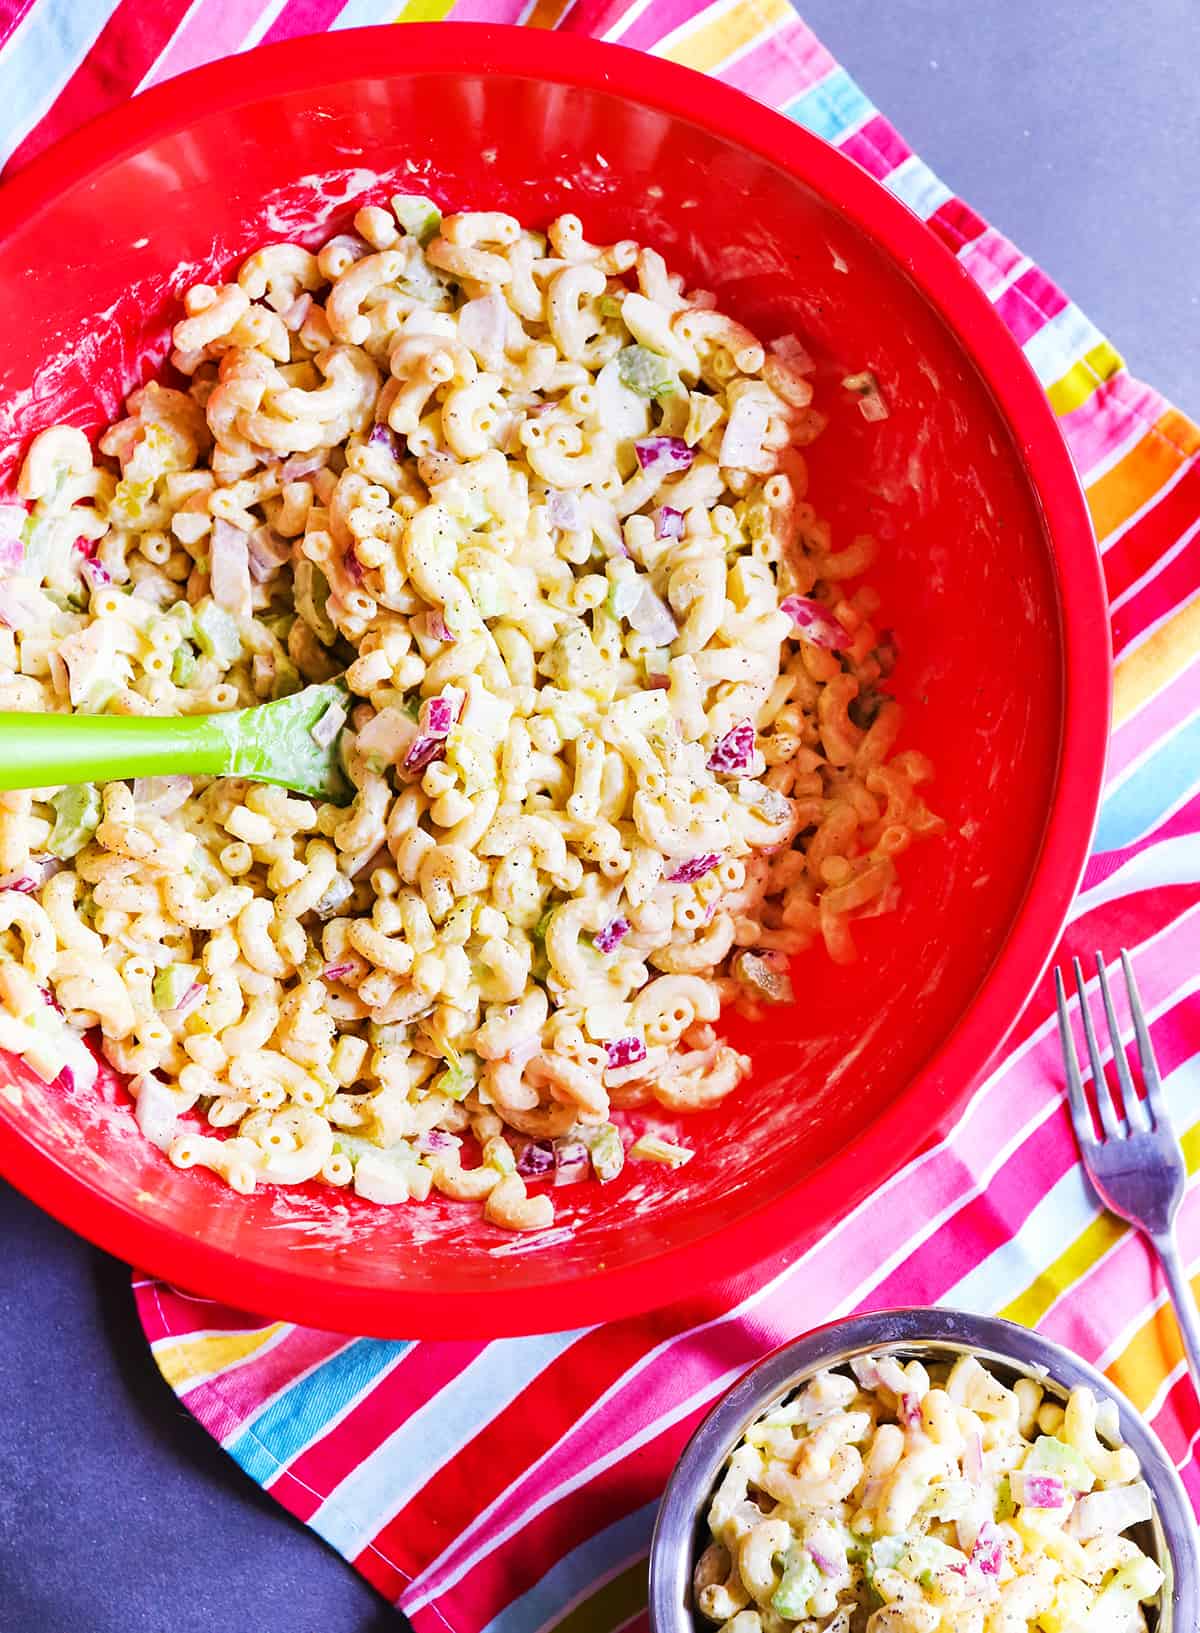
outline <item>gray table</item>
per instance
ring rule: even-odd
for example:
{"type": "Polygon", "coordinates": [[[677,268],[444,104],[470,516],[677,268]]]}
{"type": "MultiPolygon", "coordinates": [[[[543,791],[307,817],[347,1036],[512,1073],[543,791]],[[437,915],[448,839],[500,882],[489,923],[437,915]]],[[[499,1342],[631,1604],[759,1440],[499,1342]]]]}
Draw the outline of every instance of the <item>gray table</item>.
{"type": "MultiPolygon", "coordinates": [[[[5,1404],[0,1433],[0,1633],[249,1633],[382,1633],[400,1622],[347,1567],[252,1486],[175,1403],[146,1354],[131,1308],[126,1270],[71,1237],[11,1192],[2,1192],[0,1224],[7,1250],[0,1278],[0,1368],[5,1404]]],[[[945,180],[1039,260],[1116,342],[1134,368],[1195,413],[1200,405],[1194,366],[1200,299],[1194,266],[1200,231],[1194,156],[1200,148],[1200,107],[1193,86],[1200,58],[1200,10],[1193,0],[1092,0],[1090,5],[1023,0],[813,0],[803,9],[811,24],[945,180]]]]}

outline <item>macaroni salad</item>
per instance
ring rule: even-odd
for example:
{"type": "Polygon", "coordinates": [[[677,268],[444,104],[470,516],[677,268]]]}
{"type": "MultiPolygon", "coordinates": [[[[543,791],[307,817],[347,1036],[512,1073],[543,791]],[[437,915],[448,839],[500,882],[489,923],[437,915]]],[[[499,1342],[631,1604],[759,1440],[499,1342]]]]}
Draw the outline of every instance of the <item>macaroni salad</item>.
{"type": "MultiPolygon", "coordinates": [[[[822,428],[803,347],[790,335],[765,346],[643,246],[590,244],[572,215],[538,235],[497,211],[444,216],[427,199],[398,195],[313,252],[289,242],[258,249],[227,284],[189,289],[170,358],[187,389],[147,383],[92,451],[81,431],[58,425],[34,439],[19,479],[20,505],[0,507],[0,709],[187,714],[233,710],[344,674],[350,694],[341,747],[354,801],[344,809],[241,780],[170,777],[0,795],[0,1040],[47,1077],[90,1069],[81,1032],[97,1026],[104,1056],[128,1078],[141,1128],[180,1167],[208,1167],[236,1189],[319,1180],[385,1204],[442,1194],[480,1203],[489,1222],[516,1230],[545,1228],[554,1210],[539,1181],[615,1177],[628,1154],[612,1111],[654,1102],[674,1113],[715,1105],[749,1069],[713,1028],[723,1001],[789,1001],[788,955],[819,939],[837,961],[853,957],[848,921],[894,905],[898,854],[940,825],[920,795],[931,768],[918,752],[893,753],[901,712],[882,687],[896,656],[869,589],[847,587],[871,565],[869,536],[837,546],[806,500],[805,448],[822,428]]],[[[888,412],[871,375],[851,376],[842,394],[870,420],[888,412]]],[[[691,1150],[648,1134],[631,1154],[677,1166],[691,1150]]]]}
{"type": "Polygon", "coordinates": [[[1118,1440],[1116,1406],[1079,1387],[1062,1406],[1028,1376],[1007,1387],[972,1355],[931,1367],[885,1354],[854,1359],[847,1370],[822,1371],[754,1423],[733,1453],[708,1513],[712,1541],[695,1565],[695,1608],[727,1633],[760,1633],[794,1626],[811,1633],[1145,1633],[1144,1605],[1156,1604],[1164,1573],[1125,1532],[1152,1517],[1151,1497],[1135,1453],[1118,1440]]]}

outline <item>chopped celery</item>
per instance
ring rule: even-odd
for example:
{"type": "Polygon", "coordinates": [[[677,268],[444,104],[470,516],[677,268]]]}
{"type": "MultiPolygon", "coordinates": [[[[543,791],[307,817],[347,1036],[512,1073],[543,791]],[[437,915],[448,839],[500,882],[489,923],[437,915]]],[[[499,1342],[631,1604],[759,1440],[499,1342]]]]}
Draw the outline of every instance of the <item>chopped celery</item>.
{"type": "Polygon", "coordinates": [[[781,1582],[771,1601],[772,1609],[779,1615],[793,1621],[808,1615],[810,1601],[821,1585],[819,1569],[806,1550],[794,1545],[789,1554],[781,1582]]]}
{"type": "Polygon", "coordinates": [[[644,346],[635,344],[622,350],[617,357],[619,379],[626,387],[640,396],[657,399],[673,395],[680,389],[678,378],[666,359],[644,346]]]}
{"type": "Polygon", "coordinates": [[[606,1123],[598,1126],[579,1127],[578,1133],[588,1148],[594,1173],[599,1181],[606,1183],[616,1178],[624,1169],[625,1155],[620,1135],[614,1124],[606,1123]]]}
{"type": "Polygon", "coordinates": [[[179,1006],[198,979],[200,971],[197,965],[180,963],[171,965],[160,971],[153,981],[152,992],[155,1008],[161,1010],[173,1010],[179,1006]]]}
{"type": "Polygon", "coordinates": [[[392,209],[403,231],[416,238],[423,248],[435,237],[440,229],[442,217],[439,209],[431,200],[422,195],[407,195],[402,194],[391,197],[392,209]]]}
{"type": "Polygon", "coordinates": [[[605,294],[600,297],[597,303],[597,310],[602,317],[620,317],[622,303],[613,294],[605,294]]]}
{"type": "Polygon", "coordinates": [[[241,652],[241,637],[237,622],[230,614],[207,597],[197,608],[194,620],[194,636],[201,650],[223,668],[227,668],[235,662],[241,652]]]}
{"type": "Polygon", "coordinates": [[[630,1148],[629,1155],[632,1159],[658,1162],[673,1168],[681,1167],[691,1160],[695,1153],[692,1149],[668,1141],[660,1136],[644,1132],[630,1148]]]}
{"type": "Polygon", "coordinates": [[[461,575],[481,618],[485,620],[503,616],[508,610],[508,598],[504,587],[496,574],[479,569],[464,569],[461,575]]]}
{"type": "Polygon", "coordinates": [[[277,657],[275,661],[275,671],[272,683],[272,699],[276,700],[294,694],[303,688],[304,683],[295,665],[287,658],[277,657]]]}
{"type": "Polygon", "coordinates": [[[1052,1473],[1060,1476],[1066,1486],[1077,1492],[1090,1493],[1095,1482],[1094,1472],[1081,1453],[1066,1443],[1052,1436],[1043,1435],[1038,1437],[1023,1466],[1024,1470],[1052,1473]]]}
{"type": "Polygon", "coordinates": [[[516,1161],[512,1149],[501,1134],[487,1140],[482,1147],[482,1160],[485,1165],[495,1169],[505,1176],[516,1172],[516,1161]]]}
{"type": "Polygon", "coordinates": [[[102,814],[101,798],[98,788],[89,783],[61,789],[49,800],[55,811],[55,823],[47,842],[50,853],[62,860],[69,860],[78,854],[92,838],[102,814]]]}
{"type": "Polygon", "coordinates": [[[337,638],[337,631],[326,610],[330,591],[329,583],[322,571],[313,562],[303,559],[296,563],[294,578],[295,605],[299,614],[324,644],[332,645],[337,638]]]}
{"type": "Polygon", "coordinates": [[[1009,1477],[1006,1473],[999,1481],[997,1485],[994,1509],[994,1518],[998,1524],[1011,1519],[1015,1512],[1015,1506],[1009,1477]]]}
{"type": "Polygon", "coordinates": [[[171,675],[174,684],[181,687],[187,687],[194,677],[197,664],[196,654],[189,644],[184,643],[177,647],[173,655],[171,675]]]}
{"type": "Polygon", "coordinates": [[[532,931],[532,938],[539,943],[544,943],[545,938],[550,921],[559,904],[554,902],[544,910],[532,931]]]}

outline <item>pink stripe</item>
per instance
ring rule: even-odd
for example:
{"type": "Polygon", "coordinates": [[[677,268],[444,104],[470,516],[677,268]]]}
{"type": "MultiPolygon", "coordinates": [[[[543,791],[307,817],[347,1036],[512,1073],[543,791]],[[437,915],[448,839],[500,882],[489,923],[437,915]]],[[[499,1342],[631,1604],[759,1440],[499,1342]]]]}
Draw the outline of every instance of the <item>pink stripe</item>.
{"type": "Polygon", "coordinates": [[[262,0],[207,0],[185,22],[146,82],[146,86],[161,83],[187,70],[236,52],[262,13],[262,0]]]}
{"type": "Polygon", "coordinates": [[[859,129],[838,143],[841,150],[877,179],[883,180],[912,155],[912,151],[882,115],[874,115],[859,129]]]}
{"type": "MultiPolygon", "coordinates": [[[[271,1344],[265,1353],[223,1374],[217,1385],[231,1420],[221,1434],[223,1438],[240,1428],[259,1410],[265,1400],[294,1384],[305,1372],[334,1356],[354,1341],[342,1335],[303,1328],[294,1328],[287,1336],[271,1344]]],[[[187,1392],[180,1396],[191,1406],[187,1392]]]]}
{"type": "MultiPolygon", "coordinates": [[[[1031,1051],[999,1073],[956,1134],[954,1142],[907,1175],[905,1183],[876,1196],[848,1228],[836,1233],[799,1261],[751,1312],[730,1314],[703,1332],[690,1331],[672,1342],[644,1368],[631,1371],[606,1403],[602,1415],[565,1438],[544,1466],[527,1472],[489,1518],[488,1530],[492,1535],[524,1514],[564,1480],[579,1476],[594,1458],[615,1453],[634,1435],[651,1427],[672,1402],[681,1402],[694,1390],[711,1390],[724,1369],[740,1365],[796,1332],[797,1286],[807,1289],[804,1311],[806,1324],[827,1316],[834,1302],[862,1280],[862,1264],[877,1261],[881,1242],[903,1243],[928,1220],[970,1193],[975,1176],[1031,1117],[1051,1108],[1060,1096],[1061,1070],[1056,1033],[1050,1029],[1031,1051]],[[813,1304],[812,1289],[826,1290],[818,1305],[813,1304]]],[[[1171,989],[1174,971],[1200,964],[1200,914],[1135,957],[1138,980],[1149,1006],[1171,989]]],[[[981,1259],[969,1234],[959,1239],[957,1217],[938,1227],[936,1251],[953,1264],[957,1280],[981,1259]],[[956,1253],[947,1254],[947,1239],[954,1237],[956,1253]]],[[[452,1550],[430,1581],[434,1585],[451,1572],[458,1556],[452,1550]]],[[[586,1501],[587,1487],[564,1501],[586,1501]]],[[[468,1552],[480,1544],[476,1536],[465,1545],[468,1552]]],[[[529,1528],[523,1528],[522,1547],[529,1542],[529,1528]]]]}
{"type": "Polygon", "coordinates": [[[812,50],[814,42],[808,29],[797,18],[788,21],[771,37],[758,43],[723,71],[719,77],[726,83],[744,91],[770,106],[783,107],[829,72],[833,61],[823,49],[812,50]]]}
{"type": "Polygon", "coordinates": [[[1195,1440],[1200,1429],[1200,1410],[1195,1387],[1186,1368],[1172,1385],[1159,1411],[1151,1421],[1153,1427],[1182,1474],[1184,1467],[1196,1457],[1195,1440]]]}
{"type": "Polygon", "coordinates": [[[1043,315],[1048,321],[1067,308],[1069,302],[1066,296],[1038,266],[1032,266],[1013,284],[1043,315]]]}
{"type": "Polygon", "coordinates": [[[1200,700],[1200,652],[1195,661],[1182,671],[1165,689],[1158,693],[1138,712],[1117,729],[1112,738],[1108,775],[1109,786],[1134,761],[1157,745],[1166,742],[1200,700]]]}
{"type": "Polygon", "coordinates": [[[1196,567],[1192,552],[1184,550],[1113,616],[1112,625],[1114,660],[1119,661],[1126,648],[1149,628],[1196,599],[1198,594],[1196,567]]]}
{"type": "Polygon", "coordinates": [[[995,302],[996,309],[1019,343],[1023,345],[1046,325],[1046,314],[1015,284],[1002,292],[995,302]]]}
{"type": "Polygon", "coordinates": [[[1092,857],[1085,872],[1083,887],[1085,891],[1104,881],[1137,856],[1170,839],[1189,835],[1200,831],[1200,794],[1180,808],[1151,833],[1122,850],[1098,853],[1092,857]]]}
{"type": "MultiPolygon", "coordinates": [[[[511,24],[516,22],[525,8],[520,0],[457,0],[452,15],[454,21],[471,21],[505,23],[511,24]]],[[[397,12],[401,9],[402,0],[397,0],[397,12]]]]}
{"type": "Polygon", "coordinates": [[[1025,258],[1020,250],[1005,237],[994,229],[988,228],[980,237],[964,245],[957,257],[988,295],[1010,276],[1014,268],[1025,258]]]}
{"type": "Polygon", "coordinates": [[[1139,429],[1143,431],[1163,413],[1165,405],[1160,395],[1132,378],[1123,370],[1100,385],[1079,408],[1059,418],[1059,425],[1067,441],[1080,474],[1085,479],[1096,466],[1139,429]]]}
{"type": "Polygon", "coordinates": [[[343,8],[344,0],[290,0],[262,37],[262,43],[272,43],[301,35],[325,32],[336,19],[343,8]]]}
{"type": "Polygon", "coordinates": [[[604,32],[611,33],[614,41],[635,49],[651,50],[676,29],[695,18],[705,11],[711,0],[659,0],[659,3],[650,5],[623,30],[612,32],[613,25],[609,24],[604,32]]]}

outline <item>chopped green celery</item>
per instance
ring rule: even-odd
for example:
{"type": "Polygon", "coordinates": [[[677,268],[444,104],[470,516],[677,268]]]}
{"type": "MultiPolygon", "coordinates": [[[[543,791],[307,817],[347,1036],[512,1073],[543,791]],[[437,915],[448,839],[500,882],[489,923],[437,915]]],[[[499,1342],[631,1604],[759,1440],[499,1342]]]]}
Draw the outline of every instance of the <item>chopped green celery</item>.
{"type": "Polygon", "coordinates": [[[440,229],[442,217],[439,208],[426,196],[398,194],[391,198],[391,206],[403,231],[412,236],[424,247],[435,237],[440,229]]]}
{"type": "Polygon", "coordinates": [[[1163,1574],[1157,1564],[1147,1556],[1143,1555],[1126,1563],[1117,1570],[1093,1602],[1087,1623],[1088,1633],[1128,1633],[1128,1629],[1139,1624],[1134,1620],[1139,1603],[1152,1598],[1162,1586],[1163,1574]]]}
{"type": "Polygon", "coordinates": [[[393,1023],[385,1024],[368,1022],[368,1038],[373,1047],[378,1048],[401,1046],[409,1043],[410,1027],[407,1023],[393,1023]]]}
{"type": "Polygon", "coordinates": [[[68,860],[76,856],[91,839],[101,819],[102,807],[99,789],[90,783],[60,789],[49,801],[55,811],[55,823],[47,842],[50,853],[62,860],[68,860]]]}
{"type": "Polygon", "coordinates": [[[549,664],[558,683],[566,690],[584,689],[594,678],[600,665],[599,655],[587,631],[580,627],[567,631],[558,637],[548,655],[549,664]]]}
{"type": "Polygon", "coordinates": [[[295,622],[295,613],[286,613],[274,613],[263,617],[259,620],[268,631],[282,644],[286,644],[288,637],[295,622]]]}
{"type": "Polygon", "coordinates": [[[997,1523],[1003,1523],[1012,1517],[1015,1512],[1015,1503],[1013,1498],[1009,1476],[1005,1473],[997,1484],[994,1508],[994,1518],[997,1523]]]}
{"type": "Polygon", "coordinates": [[[534,940],[540,944],[544,944],[546,933],[551,919],[560,904],[554,903],[545,909],[538,920],[531,933],[534,940]]]}
{"type": "Polygon", "coordinates": [[[418,1162],[419,1156],[408,1142],[401,1141],[386,1150],[371,1140],[339,1130],[335,1136],[332,1149],[335,1153],[346,1156],[354,1165],[365,1155],[369,1153],[381,1159],[410,1164],[418,1162]]]}
{"type": "Polygon", "coordinates": [[[870,1588],[878,1594],[875,1584],[876,1575],[883,1570],[896,1570],[908,1547],[904,1537],[885,1536],[872,1543],[864,1562],[866,1580],[870,1588]]]}
{"type": "Polygon", "coordinates": [[[194,619],[194,636],[201,650],[223,668],[228,668],[236,661],[241,651],[241,636],[237,622],[230,614],[207,597],[198,607],[194,619]]]}
{"type": "Polygon", "coordinates": [[[445,292],[445,287],[422,257],[411,264],[407,272],[400,277],[397,284],[402,293],[415,300],[431,304],[439,301],[445,292]]]}
{"type": "Polygon", "coordinates": [[[968,1558],[960,1551],[931,1536],[925,1536],[915,1540],[908,1546],[897,1567],[901,1573],[925,1587],[932,1587],[935,1574],[948,1568],[965,1568],[968,1558]]]}
{"type": "Polygon", "coordinates": [[[501,1134],[487,1140],[482,1147],[482,1160],[484,1165],[494,1168],[503,1175],[513,1174],[516,1169],[515,1157],[511,1148],[501,1134]]]}
{"type": "Polygon", "coordinates": [[[414,694],[410,697],[406,698],[400,706],[404,714],[416,722],[419,718],[421,699],[418,694],[414,694]]]}
{"type": "Polygon", "coordinates": [[[606,1183],[617,1177],[623,1169],[625,1161],[624,1148],[617,1128],[610,1122],[598,1126],[590,1125],[580,1127],[579,1134],[588,1148],[594,1173],[599,1181],[606,1183]]]}
{"type": "Polygon", "coordinates": [[[479,1057],[468,1051],[458,1058],[457,1062],[449,1065],[433,1082],[432,1091],[456,1101],[462,1101],[477,1083],[480,1066],[479,1057]]]}
{"type": "Polygon", "coordinates": [[[600,297],[597,303],[597,310],[602,317],[618,317],[621,313],[622,302],[611,294],[605,294],[600,297]]]}
{"type": "Polygon", "coordinates": [[[619,378],[626,387],[640,396],[657,399],[673,395],[680,389],[679,380],[668,361],[645,346],[636,344],[623,349],[617,356],[619,378]]]}
{"type": "Polygon", "coordinates": [[[197,664],[196,654],[189,644],[183,643],[175,649],[172,663],[171,678],[175,685],[185,687],[190,684],[194,677],[197,664]]]}
{"type": "Polygon", "coordinates": [[[478,488],[462,488],[458,483],[449,484],[455,491],[442,501],[453,516],[466,524],[474,531],[490,521],[492,513],[484,495],[478,488]]]}
{"type": "Polygon", "coordinates": [[[320,568],[305,558],[296,563],[294,578],[294,594],[297,611],[324,644],[332,645],[337,637],[337,631],[326,610],[330,591],[328,581],[320,568]]]}
{"type": "Polygon", "coordinates": [[[277,657],[272,686],[272,700],[295,694],[303,688],[304,683],[295,665],[287,658],[277,657]]]}
{"type": "Polygon", "coordinates": [[[670,704],[666,693],[660,689],[631,695],[614,702],[609,709],[609,721],[619,729],[647,735],[652,729],[667,727],[671,722],[670,704]]]}
{"type": "Polygon", "coordinates": [[[152,991],[154,1006],[159,1010],[172,1010],[178,1007],[199,977],[200,969],[199,965],[179,963],[169,966],[158,973],[153,982],[152,991]]]}
{"type": "Polygon", "coordinates": [[[1052,1436],[1038,1436],[1022,1467],[1026,1470],[1052,1473],[1060,1476],[1068,1487],[1074,1491],[1086,1493],[1091,1491],[1095,1482],[1094,1472],[1080,1452],[1066,1443],[1052,1436]]]}
{"type": "Polygon", "coordinates": [[[781,1582],[771,1601],[772,1609],[779,1615],[792,1620],[797,1620],[808,1615],[810,1601],[821,1585],[820,1571],[806,1550],[794,1544],[789,1553],[781,1582]]]}
{"type": "Polygon", "coordinates": [[[24,547],[24,560],[22,564],[22,575],[39,582],[46,577],[51,566],[54,541],[55,519],[41,514],[37,507],[28,516],[21,530],[21,541],[24,547]]]}
{"type": "Polygon", "coordinates": [[[469,568],[462,571],[461,576],[481,617],[485,620],[503,616],[508,610],[508,598],[504,587],[495,573],[469,568]]]}

